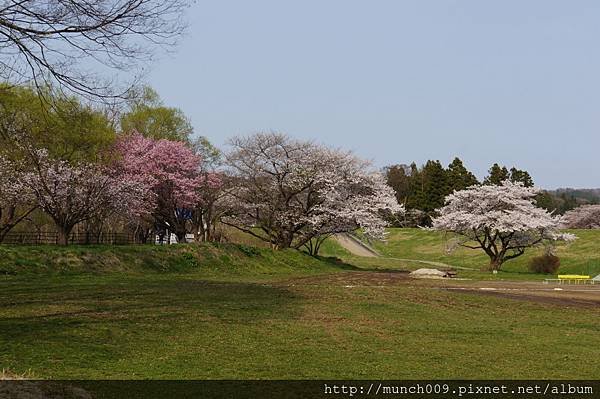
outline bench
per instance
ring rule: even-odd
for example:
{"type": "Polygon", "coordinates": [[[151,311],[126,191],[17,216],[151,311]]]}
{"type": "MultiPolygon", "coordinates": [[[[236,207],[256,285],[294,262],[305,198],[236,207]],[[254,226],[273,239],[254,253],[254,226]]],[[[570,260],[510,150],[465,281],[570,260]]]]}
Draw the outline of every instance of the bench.
{"type": "Polygon", "coordinates": [[[590,276],[586,275],[564,274],[566,275],[558,275],[556,279],[545,279],[545,283],[554,282],[558,282],[558,284],[562,284],[566,283],[571,284],[571,283],[578,284],[585,284],[589,282],[591,284],[595,284],[595,280],[592,280],[590,276]]]}

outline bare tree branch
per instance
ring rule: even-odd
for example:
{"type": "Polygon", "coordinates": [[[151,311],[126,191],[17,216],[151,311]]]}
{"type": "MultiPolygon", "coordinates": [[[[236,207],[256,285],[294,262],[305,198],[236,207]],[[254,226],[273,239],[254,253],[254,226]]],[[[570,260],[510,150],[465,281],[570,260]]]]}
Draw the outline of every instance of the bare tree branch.
{"type": "Polygon", "coordinates": [[[106,99],[124,97],[130,85],[121,86],[116,78],[106,79],[107,74],[97,71],[117,71],[134,77],[127,80],[139,78],[142,64],[151,60],[156,47],[171,48],[186,26],[181,16],[191,0],[0,0],[0,78],[15,83],[31,82],[38,87],[53,85],[91,99],[106,99]]]}

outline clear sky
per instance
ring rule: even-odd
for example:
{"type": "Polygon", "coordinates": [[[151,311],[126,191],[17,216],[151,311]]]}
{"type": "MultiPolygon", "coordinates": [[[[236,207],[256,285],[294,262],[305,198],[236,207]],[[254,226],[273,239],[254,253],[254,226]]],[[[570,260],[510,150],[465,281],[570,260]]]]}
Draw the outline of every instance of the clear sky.
{"type": "Polygon", "coordinates": [[[600,151],[600,1],[375,0],[251,0],[199,0],[189,12],[189,31],[176,50],[153,65],[146,81],[158,91],[168,105],[180,107],[192,120],[196,133],[206,136],[219,146],[233,135],[274,130],[352,150],[380,166],[438,159],[446,164],[457,155],[481,178],[494,161],[528,170],[540,187],[600,187],[600,168],[597,161],[600,151]]]}

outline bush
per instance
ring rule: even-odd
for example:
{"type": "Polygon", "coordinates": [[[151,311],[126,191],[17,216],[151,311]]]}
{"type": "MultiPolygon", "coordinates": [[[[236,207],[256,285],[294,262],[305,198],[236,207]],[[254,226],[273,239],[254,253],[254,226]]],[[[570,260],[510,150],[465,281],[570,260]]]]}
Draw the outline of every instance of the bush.
{"type": "Polygon", "coordinates": [[[529,265],[529,271],[536,273],[555,274],[558,270],[560,266],[560,260],[557,256],[549,254],[544,255],[535,257],[530,260],[529,265]]]}
{"type": "Polygon", "coordinates": [[[246,255],[246,256],[251,257],[259,256],[261,251],[257,248],[251,246],[240,244],[239,243],[238,247],[240,251],[246,255]]]}

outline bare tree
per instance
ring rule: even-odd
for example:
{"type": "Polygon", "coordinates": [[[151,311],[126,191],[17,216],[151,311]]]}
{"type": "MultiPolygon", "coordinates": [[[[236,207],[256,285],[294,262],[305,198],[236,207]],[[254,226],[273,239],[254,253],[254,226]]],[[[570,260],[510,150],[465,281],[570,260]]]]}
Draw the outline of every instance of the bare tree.
{"type": "Polygon", "coordinates": [[[33,82],[38,87],[57,85],[89,98],[111,98],[122,94],[113,92],[112,88],[117,82],[101,79],[99,74],[91,74],[90,70],[107,69],[135,72],[140,62],[151,60],[155,46],[172,46],[183,29],[182,14],[189,0],[0,0],[0,77],[11,82],[33,82]]]}

